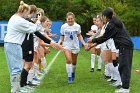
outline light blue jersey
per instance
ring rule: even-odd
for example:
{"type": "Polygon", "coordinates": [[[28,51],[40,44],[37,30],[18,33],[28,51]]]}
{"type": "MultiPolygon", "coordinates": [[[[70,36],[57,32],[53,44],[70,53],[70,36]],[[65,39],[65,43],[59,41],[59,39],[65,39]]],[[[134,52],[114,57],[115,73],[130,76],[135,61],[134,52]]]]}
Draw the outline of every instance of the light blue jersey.
{"type": "Polygon", "coordinates": [[[62,25],[61,27],[61,31],[60,31],[62,36],[63,34],[64,36],[63,47],[65,47],[69,49],[79,49],[79,41],[77,35],[81,33],[81,28],[79,24],[75,23],[73,24],[75,25],[70,26],[66,23],[62,25]]]}

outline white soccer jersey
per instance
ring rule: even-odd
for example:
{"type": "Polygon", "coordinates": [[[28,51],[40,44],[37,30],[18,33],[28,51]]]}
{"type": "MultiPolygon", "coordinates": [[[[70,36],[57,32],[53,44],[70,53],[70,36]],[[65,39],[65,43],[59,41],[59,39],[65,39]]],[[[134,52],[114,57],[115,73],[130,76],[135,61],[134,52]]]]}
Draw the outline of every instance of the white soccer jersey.
{"type": "Polygon", "coordinates": [[[70,49],[79,49],[79,41],[77,35],[81,33],[81,28],[79,24],[75,23],[73,24],[75,25],[70,26],[66,23],[62,25],[61,27],[61,31],[60,31],[62,36],[63,34],[64,36],[63,46],[70,49]]]}
{"type": "Polygon", "coordinates": [[[105,25],[104,25],[101,30],[100,35],[100,36],[104,36],[103,35],[105,32],[105,25]]]}

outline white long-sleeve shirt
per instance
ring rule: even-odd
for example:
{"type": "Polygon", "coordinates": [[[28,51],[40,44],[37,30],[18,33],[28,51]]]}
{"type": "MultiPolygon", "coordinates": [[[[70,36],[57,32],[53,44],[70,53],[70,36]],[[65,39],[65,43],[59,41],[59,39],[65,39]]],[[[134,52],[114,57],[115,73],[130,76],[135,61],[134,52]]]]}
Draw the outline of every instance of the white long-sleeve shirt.
{"type": "Polygon", "coordinates": [[[13,15],[10,19],[8,23],[7,29],[7,33],[4,39],[4,42],[15,43],[22,45],[21,44],[23,43],[26,33],[32,33],[37,31],[41,31],[42,29],[42,27],[38,24],[34,24],[17,15],[13,15]]]}

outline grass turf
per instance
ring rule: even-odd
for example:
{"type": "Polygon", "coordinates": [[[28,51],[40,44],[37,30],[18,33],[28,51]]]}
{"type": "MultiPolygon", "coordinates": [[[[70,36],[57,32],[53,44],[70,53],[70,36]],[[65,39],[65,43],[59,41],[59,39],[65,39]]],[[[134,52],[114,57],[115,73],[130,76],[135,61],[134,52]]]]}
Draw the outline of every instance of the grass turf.
{"type": "MultiPolygon", "coordinates": [[[[41,81],[41,84],[37,89],[36,88],[34,93],[114,93],[114,91],[116,88],[111,86],[107,81],[102,79],[103,77],[103,69],[100,73],[96,71],[97,67],[97,63],[96,62],[95,68],[95,72],[93,73],[89,72],[90,70],[90,52],[85,52],[83,48],[82,47],[78,57],[78,61],[76,71],[76,77],[73,83],[69,85],[67,82],[67,75],[65,65],[65,58],[62,52],[61,52],[57,58],[49,71],[49,72],[44,79],[44,80],[41,81]]],[[[0,47],[0,63],[1,61],[0,70],[0,93],[10,93],[10,87],[9,74],[6,60],[3,47],[0,47]]],[[[138,74],[134,74],[134,70],[136,69],[140,70],[140,51],[136,50],[134,50],[133,58],[133,62],[132,69],[130,89],[131,89],[131,93],[140,93],[139,87],[140,85],[140,73],[138,74]]],[[[58,51],[55,51],[51,49],[51,54],[47,55],[46,57],[48,64],[52,59],[56,53],[58,51]]]]}

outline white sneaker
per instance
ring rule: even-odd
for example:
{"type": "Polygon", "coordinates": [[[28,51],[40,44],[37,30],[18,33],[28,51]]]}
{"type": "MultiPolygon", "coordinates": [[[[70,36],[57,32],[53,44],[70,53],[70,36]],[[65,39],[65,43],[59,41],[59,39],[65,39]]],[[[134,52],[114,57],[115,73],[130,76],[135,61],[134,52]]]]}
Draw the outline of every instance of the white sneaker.
{"type": "Polygon", "coordinates": [[[116,90],[115,89],[115,93],[129,93],[131,91],[128,89],[121,88],[116,90]]]}
{"type": "Polygon", "coordinates": [[[23,86],[25,87],[20,87],[20,88],[19,92],[24,93],[29,93],[30,91],[27,87],[23,86]]]}
{"type": "Polygon", "coordinates": [[[12,84],[11,93],[14,93],[19,90],[20,86],[20,75],[18,73],[17,75],[11,76],[12,83],[11,81],[12,84]]]}
{"type": "Polygon", "coordinates": [[[33,79],[32,84],[38,85],[36,86],[40,85],[40,81],[34,80],[33,79]]]}
{"type": "Polygon", "coordinates": [[[115,87],[119,86],[122,86],[122,82],[116,81],[116,82],[111,85],[113,86],[117,86],[115,87]]]}

